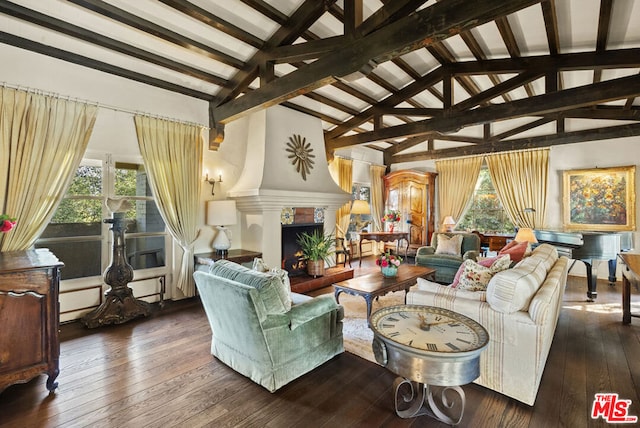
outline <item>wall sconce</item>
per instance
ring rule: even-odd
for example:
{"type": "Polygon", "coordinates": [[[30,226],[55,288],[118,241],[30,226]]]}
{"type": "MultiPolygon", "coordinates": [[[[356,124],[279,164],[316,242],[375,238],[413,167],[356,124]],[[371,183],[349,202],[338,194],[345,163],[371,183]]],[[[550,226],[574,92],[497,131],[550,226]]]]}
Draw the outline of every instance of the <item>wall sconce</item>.
{"type": "Polygon", "coordinates": [[[208,184],[209,183],[212,187],[211,193],[213,197],[214,195],[214,191],[216,182],[217,183],[222,183],[222,176],[220,173],[217,181],[215,178],[209,178],[208,173],[206,173],[205,180],[208,184]]]}

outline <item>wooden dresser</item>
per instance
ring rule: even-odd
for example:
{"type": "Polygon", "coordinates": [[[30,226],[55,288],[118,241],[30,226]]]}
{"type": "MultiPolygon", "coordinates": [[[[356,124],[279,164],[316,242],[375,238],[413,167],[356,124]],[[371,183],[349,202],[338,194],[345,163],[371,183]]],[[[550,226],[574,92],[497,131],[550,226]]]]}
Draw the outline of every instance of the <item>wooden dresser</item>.
{"type": "Polygon", "coordinates": [[[59,290],[60,268],[64,265],[46,248],[25,251],[0,253],[0,346],[0,391],[15,383],[24,383],[43,373],[48,375],[46,386],[49,391],[53,391],[57,386],[56,378],[59,372],[59,290]]]}

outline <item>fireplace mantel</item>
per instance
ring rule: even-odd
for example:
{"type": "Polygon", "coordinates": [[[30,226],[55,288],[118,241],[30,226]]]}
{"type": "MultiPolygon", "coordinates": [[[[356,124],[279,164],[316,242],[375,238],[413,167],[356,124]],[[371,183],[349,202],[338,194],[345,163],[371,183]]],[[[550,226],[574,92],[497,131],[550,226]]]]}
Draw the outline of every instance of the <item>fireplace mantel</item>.
{"type": "Polygon", "coordinates": [[[235,192],[233,193],[229,192],[228,196],[236,200],[237,209],[242,212],[249,213],[259,213],[269,211],[275,211],[279,212],[286,207],[321,207],[326,209],[335,211],[351,199],[350,194],[322,193],[293,191],[277,190],[267,190],[261,189],[254,192],[235,192]]]}

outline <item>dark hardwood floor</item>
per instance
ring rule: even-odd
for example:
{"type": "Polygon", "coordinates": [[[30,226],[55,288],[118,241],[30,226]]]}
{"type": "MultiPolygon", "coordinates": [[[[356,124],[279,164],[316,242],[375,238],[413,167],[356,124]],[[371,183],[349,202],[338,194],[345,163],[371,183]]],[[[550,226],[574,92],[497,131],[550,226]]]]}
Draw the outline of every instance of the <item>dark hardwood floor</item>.
{"type": "MultiPolygon", "coordinates": [[[[208,323],[197,299],[170,303],[147,319],[136,320],[123,325],[87,330],[77,322],[61,326],[61,349],[59,389],[49,396],[45,387],[46,376],[41,376],[26,384],[11,386],[0,394],[0,426],[5,427],[196,427],[200,426],[277,427],[446,427],[426,416],[403,421],[394,414],[391,386],[395,376],[383,368],[346,352],[272,394],[222,364],[210,355],[210,332],[208,323]]],[[[629,414],[640,416],[640,319],[634,318],[631,325],[621,325],[620,300],[621,283],[611,288],[604,281],[598,284],[599,297],[596,303],[587,303],[585,278],[570,276],[558,325],[535,406],[530,407],[474,384],[466,385],[467,407],[461,427],[587,427],[608,425],[601,419],[591,420],[590,413],[595,392],[614,392],[632,401],[629,414]]],[[[355,262],[356,274],[371,270],[371,264],[358,268],[355,262]]],[[[333,292],[329,288],[313,293],[333,292]]],[[[640,300],[635,289],[633,298],[640,300]]]]}

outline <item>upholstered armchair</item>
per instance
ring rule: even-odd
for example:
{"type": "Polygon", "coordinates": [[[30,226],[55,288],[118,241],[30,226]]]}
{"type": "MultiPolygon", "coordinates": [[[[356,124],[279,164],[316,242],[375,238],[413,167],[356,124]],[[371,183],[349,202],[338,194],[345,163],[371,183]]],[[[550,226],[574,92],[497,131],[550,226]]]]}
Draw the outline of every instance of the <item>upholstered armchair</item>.
{"type": "Polygon", "coordinates": [[[212,330],[211,353],[225,364],[272,392],[308,372],[344,351],[342,330],[343,308],[335,302],[333,295],[324,295],[313,298],[289,292],[288,276],[271,272],[259,272],[226,260],[215,261],[209,272],[195,271],[194,278],[204,309],[212,330]]]}
{"type": "Polygon", "coordinates": [[[436,282],[445,284],[449,284],[453,282],[455,275],[463,261],[467,259],[476,260],[481,251],[480,247],[481,241],[478,235],[471,233],[433,233],[431,241],[431,245],[418,248],[415,259],[415,264],[432,268],[436,270],[435,275],[436,282]],[[454,244],[452,240],[460,240],[459,246],[454,244]]]}

